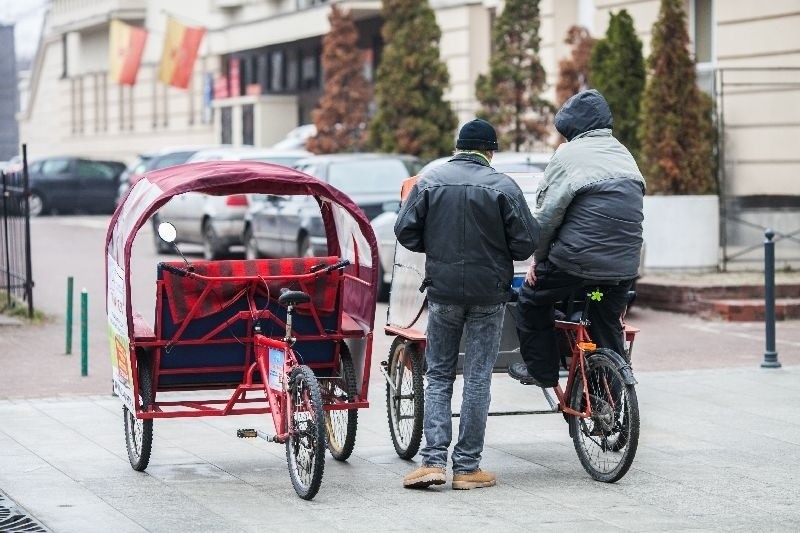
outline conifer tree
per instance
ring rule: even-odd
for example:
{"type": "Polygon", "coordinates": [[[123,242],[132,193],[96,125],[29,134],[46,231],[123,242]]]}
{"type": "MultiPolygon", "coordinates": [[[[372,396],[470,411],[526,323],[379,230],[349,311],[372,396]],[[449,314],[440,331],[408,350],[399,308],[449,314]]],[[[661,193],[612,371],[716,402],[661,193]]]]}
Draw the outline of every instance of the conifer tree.
{"type": "Polygon", "coordinates": [[[605,37],[596,43],[589,62],[592,84],[606,99],[612,112],[614,121],[613,130],[614,136],[638,158],[640,147],[638,132],[640,120],[640,104],[645,85],[646,74],[641,41],[636,34],[633,20],[625,9],[615,14],[611,14],[608,28],[605,37]]]}
{"type": "Polygon", "coordinates": [[[539,58],[540,39],[539,35],[540,23],[539,0],[506,0],[504,9],[492,28],[494,50],[490,58],[488,74],[479,76],[476,82],[476,95],[483,108],[477,115],[492,123],[498,131],[501,149],[519,151],[535,140],[544,140],[549,135],[548,124],[553,111],[553,105],[541,97],[545,87],[546,75],[539,58]]]}
{"type": "Polygon", "coordinates": [[[383,0],[382,13],[385,22],[382,28],[384,47],[376,75],[375,94],[376,113],[369,126],[370,142],[377,151],[408,153],[428,160],[452,152],[455,140],[456,118],[449,103],[442,98],[449,83],[449,74],[446,66],[440,58],[439,45],[441,33],[427,0],[383,0]]]}
{"type": "Polygon", "coordinates": [[[640,132],[641,150],[641,168],[648,182],[648,192],[666,194],[704,194],[716,192],[716,185],[713,173],[713,126],[711,118],[711,100],[697,87],[695,65],[688,52],[689,38],[681,0],[661,0],[660,14],[652,30],[652,53],[648,60],[651,74],[643,96],[640,132]]]}
{"type": "Polygon", "coordinates": [[[571,97],[581,91],[591,87],[590,78],[589,59],[596,41],[585,27],[574,25],[568,31],[564,42],[572,46],[570,57],[562,59],[559,63],[559,77],[556,87],[556,106],[560,107],[571,97]]]}
{"type": "Polygon", "coordinates": [[[306,145],[307,149],[315,153],[334,153],[350,151],[360,151],[365,141],[365,131],[371,94],[371,88],[363,73],[363,60],[361,52],[357,47],[358,33],[350,13],[345,11],[337,4],[333,4],[329,15],[330,31],[323,37],[322,66],[325,81],[324,92],[317,109],[312,112],[312,118],[317,130],[316,136],[309,139],[306,145]]]}

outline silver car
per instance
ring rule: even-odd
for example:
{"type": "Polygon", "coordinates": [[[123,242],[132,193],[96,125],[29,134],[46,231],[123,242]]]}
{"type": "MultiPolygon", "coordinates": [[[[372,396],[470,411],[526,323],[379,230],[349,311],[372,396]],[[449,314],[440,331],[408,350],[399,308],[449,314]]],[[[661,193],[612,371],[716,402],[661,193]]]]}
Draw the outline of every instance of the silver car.
{"type": "MultiPolygon", "coordinates": [[[[196,192],[189,192],[172,198],[168,203],[163,206],[153,218],[154,228],[161,222],[168,221],[176,227],[179,242],[203,245],[203,259],[213,260],[228,254],[232,246],[242,245],[245,215],[251,202],[250,195],[212,196],[196,192]]],[[[291,150],[293,151],[249,148],[220,147],[201,150],[188,159],[187,163],[206,161],[238,160],[243,161],[257,161],[291,166],[297,161],[311,154],[305,150],[291,150]]],[[[169,251],[161,239],[156,239],[157,251],[161,253],[169,251]]]]}

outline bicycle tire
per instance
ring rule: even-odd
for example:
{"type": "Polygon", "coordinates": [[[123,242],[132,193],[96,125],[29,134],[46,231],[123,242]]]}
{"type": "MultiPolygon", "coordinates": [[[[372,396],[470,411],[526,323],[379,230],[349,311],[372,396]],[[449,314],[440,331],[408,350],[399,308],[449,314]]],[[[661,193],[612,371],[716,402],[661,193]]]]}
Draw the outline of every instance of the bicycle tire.
{"type": "MultiPolygon", "coordinates": [[[[577,454],[583,467],[592,478],[598,481],[610,483],[616,482],[626,474],[633,462],[638,445],[640,420],[638,402],[634,385],[626,384],[614,360],[602,352],[595,352],[586,355],[586,376],[593,413],[591,418],[582,418],[574,415],[569,417],[569,428],[577,454]]],[[[577,411],[586,411],[582,377],[578,374],[570,394],[570,406],[577,411]]]]}
{"type": "MultiPolygon", "coordinates": [[[[127,406],[123,405],[123,414],[127,455],[132,468],[137,471],[144,471],[148,466],[151,454],[153,435],[153,419],[137,419],[135,413],[131,412],[127,406]]],[[[144,411],[152,401],[152,370],[149,363],[149,359],[138,350],[137,363],[141,404],[144,411]]]]}
{"type": "Polygon", "coordinates": [[[286,457],[292,484],[299,497],[306,500],[311,500],[319,490],[323,476],[327,433],[323,413],[322,397],[319,384],[312,370],[306,365],[299,365],[292,369],[289,379],[289,393],[292,399],[291,405],[287,411],[288,437],[286,441],[286,457]]]}
{"type": "MultiPolygon", "coordinates": [[[[328,439],[328,448],[333,458],[339,461],[346,461],[353,452],[358,424],[358,408],[343,410],[325,411],[325,417],[328,439]]],[[[322,380],[323,397],[327,399],[333,397],[350,401],[357,395],[357,387],[355,369],[348,347],[345,343],[340,342],[340,362],[338,379],[331,378],[322,380]]]]}
{"type": "Polygon", "coordinates": [[[400,458],[408,460],[413,458],[419,450],[423,433],[424,403],[423,378],[424,372],[424,361],[415,344],[397,336],[390,347],[387,371],[390,379],[399,393],[395,392],[390,384],[386,383],[386,393],[387,415],[391,436],[395,451],[400,458]]]}

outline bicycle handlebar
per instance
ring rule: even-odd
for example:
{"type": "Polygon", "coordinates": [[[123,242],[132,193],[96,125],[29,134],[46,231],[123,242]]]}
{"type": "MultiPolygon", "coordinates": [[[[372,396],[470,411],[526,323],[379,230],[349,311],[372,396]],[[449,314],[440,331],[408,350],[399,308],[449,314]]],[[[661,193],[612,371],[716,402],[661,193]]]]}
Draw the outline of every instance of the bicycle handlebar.
{"type": "Polygon", "coordinates": [[[163,262],[162,261],[159,265],[162,269],[179,276],[186,277],[190,276],[191,272],[185,269],[180,268],[163,262]]]}
{"type": "Polygon", "coordinates": [[[340,259],[340,260],[322,270],[326,273],[330,273],[335,270],[341,269],[351,264],[351,262],[347,259],[340,259]]]}

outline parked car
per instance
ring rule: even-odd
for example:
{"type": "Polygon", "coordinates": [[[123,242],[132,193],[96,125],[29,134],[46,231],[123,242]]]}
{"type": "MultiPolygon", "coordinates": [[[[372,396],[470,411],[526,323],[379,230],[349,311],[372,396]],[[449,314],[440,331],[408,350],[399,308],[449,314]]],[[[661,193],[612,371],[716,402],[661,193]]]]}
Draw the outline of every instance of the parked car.
{"type": "Polygon", "coordinates": [[[213,145],[189,145],[187,146],[177,146],[164,148],[159,151],[152,153],[140,154],[137,159],[129,168],[131,169],[127,180],[120,180],[117,197],[117,204],[122,199],[132,185],[143,175],[147,172],[169,167],[185,163],[195,154],[202,150],[217,147],[213,145]]]}
{"type": "Polygon", "coordinates": [[[126,168],[119,176],[119,183],[116,203],[118,206],[122,199],[130,188],[139,178],[145,171],[149,162],[155,155],[151,153],[147,153],[143,154],[139,154],[135,160],[130,164],[126,168]]]}
{"type": "MultiPolygon", "coordinates": [[[[241,245],[244,232],[244,217],[250,202],[248,195],[210,196],[202,193],[191,192],[173,197],[153,218],[154,229],[162,221],[169,221],[176,227],[180,243],[202,244],[204,258],[208,260],[216,259],[229,253],[231,246],[241,245]]],[[[303,150],[276,150],[247,147],[236,147],[224,146],[201,150],[194,153],[185,163],[228,160],[257,161],[289,166],[312,154],[303,150]]],[[[170,251],[166,244],[156,236],[155,242],[156,250],[160,253],[170,251]]]]}
{"type": "MultiPolygon", "coordinates": [[[[496,170],[506,173],[519,183],[531,207],[535,206],[534,192],[540,181],[543,172],[552,154],[545,153],[497,152],[492,159],[492,165],[496,170]]],[[[378,244],[383,280],[383,291],[381,295],[383,300],[388,299],[388,288],[391,283],[393,270],[396,239],[393,228],[397,217],[397,209],[386,211],[371,221],[378,244]]],[[[449,160],[453,156],[448,156],[431,161],[420,170],[420,174],[449,160]]],[[[399,186],[395,195],[395,200],[399,199],[399,186]]],[[[527,264],[517,266],[527,270],[527,264]]],[[[394,206],[399,207],[399,201],[394,206]]]]}
{"type": "Polygon", "coordinates": [[[119,176],[125,169],[124,163],[116,161],[104,161],[65,156],[45,158],[34,161],[29,165],[30,189],[29,203],[31,216],[38,216],[45,213],[65,211],[85,211],[95,213],[110,213],[114,211],[119,176]]]}
{"type": "MultiPolygon", "coordinates": [[[[370,220],[396,205],[402,181],[418,172],[423,166],[422,161],[414,156],[385,154],[351,153],[352,154],[319,155],[299,160],[295,168],[329,183],[349,196],[361,209],[370,220]]],[[[319,206],[312,197],[298,196],[291,197],[255,195],[253,204],[246,216],[244,243],[247,257],[321,256],[328,255],[319,206]]],[[[383,280],[383,272],[378,274],[383,280]]]]}

